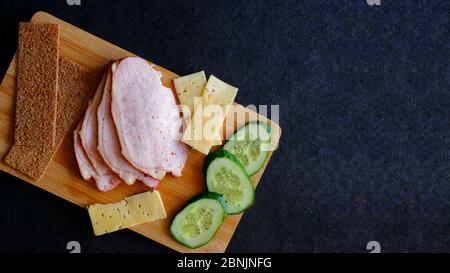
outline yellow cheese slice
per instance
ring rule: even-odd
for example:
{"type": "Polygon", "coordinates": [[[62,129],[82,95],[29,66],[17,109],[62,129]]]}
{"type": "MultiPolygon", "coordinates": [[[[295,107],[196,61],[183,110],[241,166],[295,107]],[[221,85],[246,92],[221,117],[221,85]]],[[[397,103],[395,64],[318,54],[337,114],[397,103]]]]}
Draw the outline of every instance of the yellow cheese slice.
{"type": "Polygon", "coordinates": [[[120,202],[108,204],[94,204],[87,207],[95,235],[101,235],[145,223],[165,218],[166,214],[162,200],[158,191],[149,192],[149,191],[126,198],[120,202]]]}
{"type": "Polygon", "coordinates": [[[192,114],[195,108],[195,98],[200,98],[202,95],[207,82],[206,77],[204,71],[199,72],[195,73],[175,79],[173,80],[175,88],[179,101],[182,106],[183,116],[187,125],[192,117],[192,114]]]}
{"type": "Polygon", "coordinates": [[[211,75],[203,93],[201,103],[197,104],[190,122],[187,127],[183,135],[182,141],[190,146],[206,155],[209,151],[220,139],[220,130],[224,120],[236,96],[238,89],[226,83],[211,75]]]}
{"type": "Polygon", "coordinates": [[[126,201],[122,201],[117,203],[111,204],[97,204],[89,206],[88,209],[95,235],[100,235],[118,230],[123,228],[123,220],[125,216],[126,212],[126,201]]]}
{"type": "Polygon", "coordinates": [[[166,218],[166,212],[162,200],[158,191],[154,191],[152,192],[147,192],[129,197],[126,198],[128,212],[127,223],[130,227],[137,224],[154,221],[160,219],[166,218]]]}
{"type": "MultiPolygon", "coordinates": [[[[199,72],[177,78],[173,80],[175,89],[179,100],[185,121],[186,125],[188,125],[191,119],[197,104],[201,99],[207,82],[204,70],[199,72]]],[[[213,145],[221,145],[222,143],[220,136],[218,136],[214,141],[213,145]]]]}

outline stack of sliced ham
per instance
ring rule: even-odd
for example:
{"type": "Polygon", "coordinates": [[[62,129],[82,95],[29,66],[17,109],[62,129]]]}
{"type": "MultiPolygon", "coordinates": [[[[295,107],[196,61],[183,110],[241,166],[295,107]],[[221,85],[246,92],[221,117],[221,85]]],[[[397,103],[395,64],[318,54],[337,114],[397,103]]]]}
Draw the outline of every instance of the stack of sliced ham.
{"type": "Polygon", "coordinates": [[[183,125],[183,120],[180,115],[172,90],[163,86],[161,82],[161,74],[143,59],[135,57],[129,57],[120,61],[114,62],[109,66],[98,88],[94,97],[90,102],[83,119],[74,132],[74,139],[75,153],[82,177],[86,180],[93,179],[99,191],[109,191],[122,182],[130,185],[140,181],[152,189],[156,188],[160,180],[169,172],[174,176],[181,176],[187,157],[188,147],[180,141],[183,125]]]}

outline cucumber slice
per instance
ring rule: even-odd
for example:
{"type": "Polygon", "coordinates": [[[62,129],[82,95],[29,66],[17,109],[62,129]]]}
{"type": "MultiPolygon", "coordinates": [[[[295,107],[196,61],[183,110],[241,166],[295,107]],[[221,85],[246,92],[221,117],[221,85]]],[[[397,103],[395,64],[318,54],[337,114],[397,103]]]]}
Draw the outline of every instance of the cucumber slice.
{"type": "Polygon", "coordinates": [[[208,191],[215,192],[223,195],[227,203],[227,210],[228,214],[238,214],[253,205],[255,196],[253,185],[243,167],[235,156],[223,149],[220,149],[208,155],[205,160],[205,174],[208,191]]]}
{"type": "Polygon", "coordinates": [[[174,218],[170,227],[170,232],[175,239],[182,244],[190,248],[197,248],[209,242],[213,237],[222,224],[227,214],[226,203],[222,196],[214,192],[208,192],[192,199],[174,218]]]}
{"type": "Polygon", "coordinates": [[[241,162],[249,176],[251,176],[258,172],[263,166],[269,154],[272,144],[272,130],[269,124],[259,121],[254,122],[250,122],[236,131],[225,144],[223,148],[236,156],[239,161],[241,162]]]}

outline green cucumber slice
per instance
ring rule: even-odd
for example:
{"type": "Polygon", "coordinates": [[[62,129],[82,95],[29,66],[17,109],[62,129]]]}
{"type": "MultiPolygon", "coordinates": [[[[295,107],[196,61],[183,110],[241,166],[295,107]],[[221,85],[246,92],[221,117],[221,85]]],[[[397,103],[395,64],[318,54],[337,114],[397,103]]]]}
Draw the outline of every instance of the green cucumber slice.
{"type": "Polygon", "coordinates": [[[222,196],[214,192],[208,192],[192,199],[173,219],[170,228],[170,232],[175,239],[182,244],[190,248],[197,248],[209,242],[214,236],[222,224],[227,214],[226,203],[222,196]]]}
{"type": "Polygon", "coordinates": [[[271,149],[272,143],[272,130],[269,124],[261,121],[257,121],[255,122],[250,122],[236,131],[225,144],[223,148],[236,156],[239,161],[241,162],[249,176],[254,175],[263,167],[271,149]]]}
{"type": "Polygon", "coordinates": [[[228,214],[238,214],[253,205],[255,196],[253,185],[243,167],[235,156],[223,149],[220,149],[208,155],[205,160],[205,175],[208,191],[215,192],[223,195],[227,203],[227,210],[228,214]]]}

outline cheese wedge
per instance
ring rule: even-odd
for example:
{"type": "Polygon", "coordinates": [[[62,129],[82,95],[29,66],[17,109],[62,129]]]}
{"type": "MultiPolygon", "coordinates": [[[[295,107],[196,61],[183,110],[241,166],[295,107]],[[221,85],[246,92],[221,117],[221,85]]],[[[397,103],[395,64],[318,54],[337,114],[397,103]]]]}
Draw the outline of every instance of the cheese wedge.
{"type": "Polygon", "coordinates": [[[224,120],[237,94],[238,88],[232,86],[211,75],[203,93],[201,103],[198,103],[195,107],[194,113],[183,135],[182,141],[190,146],[206,155],[220,138],[220,131],[224,120]]]}
{"type": "Polygon", "coordinates": [[[126,198],[120,202],[108,204],[96,204],[88,206],[88,210],[95,235],[100,235],[131,227],[148,222],[155,221],[161,219],[166,218],[166,212],[161,198],[159,192],[156,190],[152,192],[149,191],[126,198]]]}

